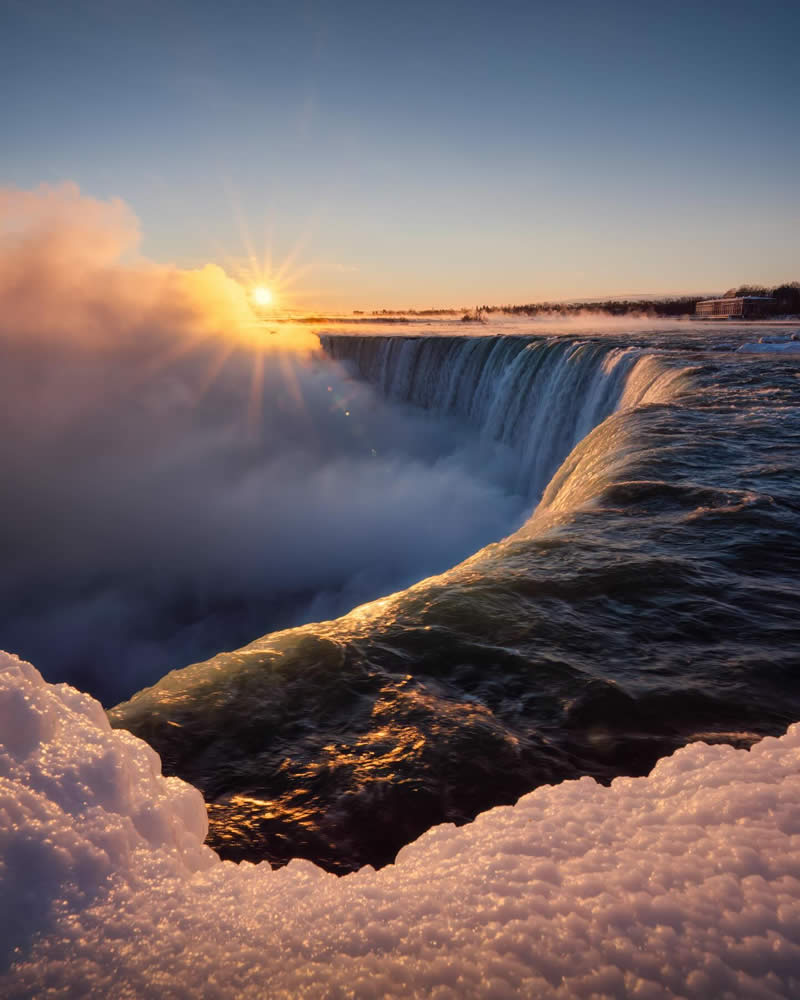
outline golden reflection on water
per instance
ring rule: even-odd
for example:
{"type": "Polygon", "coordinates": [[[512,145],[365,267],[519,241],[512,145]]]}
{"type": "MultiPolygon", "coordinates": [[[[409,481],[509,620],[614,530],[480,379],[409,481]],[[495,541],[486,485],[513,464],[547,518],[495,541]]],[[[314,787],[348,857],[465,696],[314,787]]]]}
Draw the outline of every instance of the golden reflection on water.
{"type": "MultiPolygon", "coordinates": [[[[390,862],[401,843],[393,844],[385,828],[418,821],[412,810],[400,820],[390,798],[399,792],[415,801],[430,779],[438,780],[442,749],[454,734],[494,724],[492,711],[477,701],[449,700],[432,680],[433,690],[424,688],[409,674],[385,685],[370,711],[369,724],[353,738],[316,743],[314,731],[310,732],[306,748],[300,740],[276,767],[275,762],[263,776],[264,786],[275,790],[269,797],[256,787],[244,788],[208,803],[211,830],[209,843],[225,857],[235,859],[259,856],[278,866],[293,857],[311,856],[325,867],[340,874],[352,868],[352,845],[348,846],[350,814],[355,808],[374,829],[376,841],[386,840],[386,855],[378,863],[390,862]]],[[[258,774],[247,769],[252,781],[258,774]]]]}

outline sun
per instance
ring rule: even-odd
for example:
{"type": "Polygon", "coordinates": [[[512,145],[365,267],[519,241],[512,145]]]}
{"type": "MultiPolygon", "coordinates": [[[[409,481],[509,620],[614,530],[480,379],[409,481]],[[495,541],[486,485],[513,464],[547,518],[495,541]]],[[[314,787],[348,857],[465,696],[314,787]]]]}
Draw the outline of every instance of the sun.
{"type": "Polygon", "coordinates": [[[251,289],[251,298],[255,305],[259,307],[267,307],[273,303],[273,295],[270,289],[263,285],[257,285],[251,289]]]}

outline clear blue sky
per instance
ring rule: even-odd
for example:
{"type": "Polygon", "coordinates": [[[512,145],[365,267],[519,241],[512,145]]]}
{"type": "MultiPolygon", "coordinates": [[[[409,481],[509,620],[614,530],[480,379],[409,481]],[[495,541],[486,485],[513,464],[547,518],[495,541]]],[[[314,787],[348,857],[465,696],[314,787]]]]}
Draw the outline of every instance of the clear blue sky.
{"type": "Polygon", "coordinates": [[[93,197],[123,197],[141,219],[146,256],[189,266],[244,257],[243,227],[261,251],[268,238],[277,263],[296,249],[297,289],[318,306],[365,307],[517,301],[611,293],[721,290],[741,281],[773,282],[800,277],[800,5],[795,2],[582,2],[408,3],[128,0],[5,0],[0,11],[0,183],[28,187],[70,178],[93,197]]]}

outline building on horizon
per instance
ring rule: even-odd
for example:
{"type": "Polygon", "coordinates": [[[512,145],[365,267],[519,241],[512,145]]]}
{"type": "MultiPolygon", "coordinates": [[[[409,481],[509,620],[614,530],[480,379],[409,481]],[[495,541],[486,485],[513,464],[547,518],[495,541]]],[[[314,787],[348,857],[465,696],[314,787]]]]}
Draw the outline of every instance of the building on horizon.
{"type": "Polygon", "coordinates": [[[770,306],[775,304],[775,299],[770,296],[728,296],[724,297],[698,301],[696,308],[696,315],[713,318],[756,318],[766,316],[770,311],[770,306]]]}

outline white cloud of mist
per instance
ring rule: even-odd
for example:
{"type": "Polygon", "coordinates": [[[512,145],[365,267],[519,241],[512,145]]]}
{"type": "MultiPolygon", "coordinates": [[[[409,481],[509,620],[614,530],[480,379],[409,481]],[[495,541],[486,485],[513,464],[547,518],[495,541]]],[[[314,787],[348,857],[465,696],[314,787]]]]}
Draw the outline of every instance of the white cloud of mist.
{"type": "Polygon", "coordinates": [[[67,185],[33,192],[0,190],[0,399],[3,526],[0,530],[0,554],[6,574],[0,589],[0,644],[36,659],[51,679],[70,679],[112,703],[171,669],[307,616],[328,617],[449,565],[505,531],[519,515],[519,500],[505,492],[503,455],[487,456],[456,427],[390,407],[315,352],[316,337],[292,329],[274,337],[251,313],[244,289],[214,266],[191,272],[136,261],[137,221],[123,204],[93,201],[67,185]]]}

